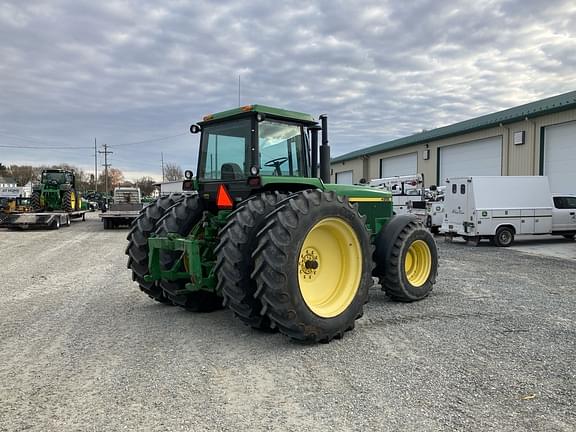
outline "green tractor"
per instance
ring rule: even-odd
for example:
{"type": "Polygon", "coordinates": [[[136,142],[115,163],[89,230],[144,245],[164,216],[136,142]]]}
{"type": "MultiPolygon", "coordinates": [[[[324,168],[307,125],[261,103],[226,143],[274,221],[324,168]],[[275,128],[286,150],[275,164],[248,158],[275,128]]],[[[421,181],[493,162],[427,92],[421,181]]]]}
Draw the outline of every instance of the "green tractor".
{"type": "Polygon", "coordinates": [[[258,105],[251,105],[207,116],[200,122],[191,126],[191,133],[201,133],[197,177],[187,170],[183,186],[185,193],[162,197],[143,209],[128,235],[128,268],[144,293],[159,302],[179,305],[191,311],[206,312],[226,306],[245,324],[264,331],[279,331],[295,340],[311,342],[328,342],[354,328],[355,322],[361,315],[376,276],[384,291],[394,300],[409,302],[422,299],[431,292],[437,273],[437,249],[433,237],[417,219],[411,216],[392,216],[392,198],[390,193],[365,186],[330,184],[330,158],[326,116],[321,116],[319,124],[311,115],[258,105]],[[319,130],[322,134],[319,147],[319,130]]]}
{"type": "Polygon", "coordinates": [[[40,184],[34,187],[31,197],[31,203],[34,211],[48,211],[61,210],[70,213],[81,209],[81,199],[75,187],[75,175],[73,171],[58,169],[47,169],[42,172],[40,184]]]}

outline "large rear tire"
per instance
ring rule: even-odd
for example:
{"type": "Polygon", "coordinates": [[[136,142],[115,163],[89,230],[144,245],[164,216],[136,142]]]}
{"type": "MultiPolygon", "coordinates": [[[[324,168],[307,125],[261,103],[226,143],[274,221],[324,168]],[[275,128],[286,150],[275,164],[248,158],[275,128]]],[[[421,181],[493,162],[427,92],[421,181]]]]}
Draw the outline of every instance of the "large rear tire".
{"type": "MultiPolygon", "coordinates": [[[[128,245],[125,252],[128,257],[127,268],[132,271],[132,280],[137,282],[141,290],[151,298],[161,303],[172,304],[170,300],[166,298],[162,289],[157,282],[148,282],[144,280],[144,277],[149,274],[148,259],[149,254],[148,243],[148,239],[155,230],[157,222],[165,215],[169,208],[183,199],[183,195],[179,194],[172,194],[172,195],[160,198],[155,201],[141,210],[138,216],[134,221],[127,237],[128,245]]],[[[108,220],[104,218],[104,227],[106,230],[108,220]]]]}
{"type": "Polygon", "coordinates": [[[420,300],[429,295],[436,280],[438,261],[437,247],[432,235],[415,216],[405,215],[395,217],[386,224],[375,238],[375,246],[374,261],[376,265],[373,275],[380,279],[382,289],[394,300],[405,302],[420,300]]]}
{"type": "Polygon", "coordinates": [[[70,190],[65,191],[62,197],[62,209],[68,213],[72,212],[76,210],[78,196],[75,190],[72,189],[70,190]]]}
{"type": "Polygon", "coordinates": [[[363,315],[363,307],[368,298],[368,291],[372,284],[372,247],[364,219],[346,197],[341,197],[332,192],[323,192],[319,190],[308,190],[294,194],[268,216],[266,224],[258,236],[258,245],[253,254],[255,268],[252,275],[257,285],[256,297],[263,303],[263,311],[282,333],[296,340],[310,342],[328,342],[335,338],[341,338],[345,332],[354,328],[355,320],[363,315]]]}
{"type": "Polygon", "coordinates": [[[42,210],[41,197],[41,193],[37,191],[34,191],[31,195],[31,204],[32,208],[34,211],[38,211],[42,210]]]}
{"type": "MultiPolygon", "coordinates": [[[[196,225],[201,221],[204,208],[201,201],[197,195],[188,195],[182,200],[175,204],[157,224],[157,228],[155,233],[159,236],[166,236],[170,233],[175,233],[181,236],[188,236],[196,225]]],[[[184,280],[170,281],[164,280],[160,280],[159,285],[164,291],[164,293],[173,303],[193,312],[210,312],[222,308],[223,299],[215,293],[203,290],[197,291],[186,291],[185,286],[188,281],[184,280]]],[[[163,270],[171,269],[177,261],[182,256],[182,252],[174,252],[160,251],[160,265],[163,270]]]]}
{"type": "Polygon", "coordinates": [[[229,215],[227,224],[221,231],[221,238],[216,250],[217,257],[216,272],[218,280],[218,291],[222,293],[225,306],[229,307],[240,320],[250,327],[265,330],[271,330],[269,317],[261,314],[262,302],[254,297],[257,288],[255,281],[250,277],[254,267],[252,255],[258,243],[257,234],[263,228],[267,215],[274,210],[278,202],[287,196],[276,192],[265,192],[251,198],[229,215]]]}

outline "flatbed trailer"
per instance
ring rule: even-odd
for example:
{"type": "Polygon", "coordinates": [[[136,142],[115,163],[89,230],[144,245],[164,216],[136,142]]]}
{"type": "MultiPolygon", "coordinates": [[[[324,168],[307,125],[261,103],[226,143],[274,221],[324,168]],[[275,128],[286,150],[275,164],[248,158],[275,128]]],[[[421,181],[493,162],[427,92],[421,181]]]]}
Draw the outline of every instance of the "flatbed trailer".
{"type": "Polygon", "coordinates": [[[19,212],[0,214],[0,227],[15,229],[41,228],[58,229],[61,227],[70,225],[72,219],[82,219],[84,222],[86,211],[84,210],[78,210],[80,211],[68,212],[19,212]]]}

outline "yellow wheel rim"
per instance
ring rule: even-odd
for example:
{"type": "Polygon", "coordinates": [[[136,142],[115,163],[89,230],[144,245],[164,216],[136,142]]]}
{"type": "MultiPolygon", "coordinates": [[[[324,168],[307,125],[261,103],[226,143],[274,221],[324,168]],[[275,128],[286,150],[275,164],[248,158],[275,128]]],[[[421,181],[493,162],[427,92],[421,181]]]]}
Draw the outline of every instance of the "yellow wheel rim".
{"type": "Polygon", "coordinates": [[[410,246],[406,254],[405,261],[405,272],[409,283],[415,287],[420,287],[427,281],[430,275],[432,267],[432,255],[428,244],[422,240],[415,240],[410,246]]]}
{"type": "Polygon", "coordinates": [[[300,250],[298,265],[298,279],[300,291],[304,301],[310,310],[317,315],[324,318],[331,318],[339,315],[351,304],[358,290],[362,273],[362,250],[356,234],[349,224],[340,218],[327,218],[314,225],[307,234],[300,250]]]}
{"type": "Polygon", "coordinates": [[[72,209],[76,209],[76,194],[73,192],[71,192],[70,197],[70,205],[72,209]]]}

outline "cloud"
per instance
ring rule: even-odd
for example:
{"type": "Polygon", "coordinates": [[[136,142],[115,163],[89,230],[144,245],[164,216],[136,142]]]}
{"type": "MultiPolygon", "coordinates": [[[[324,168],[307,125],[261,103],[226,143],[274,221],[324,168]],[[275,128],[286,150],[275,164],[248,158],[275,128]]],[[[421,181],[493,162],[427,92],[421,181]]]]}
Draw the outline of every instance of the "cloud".
{"type": "MultiPolygon", "coordinates": [[[[0,133],[0,145],[24,145],[23,138],[54,146],[92,146],[94,138],[111,145],[170,136],[186,132],[190,124],[206,114],[238,105],[238,74],[242,81],[241,103],[260,103],[329,116],[333,155],[576,89],[574,46],[576,41],[576,7],[572,1],[488,1],[484,2],[419,0],[414,2],[368,1],[269,2],[264,0],[219,2],[163,0],[94,2],[71,0],[29,2],[3,2],[0,11],[0,133]]],[[[188,136],[118,148],[111,163],[127,172],[152,174],[158,179],[160,152],[191,167],[196,164],[197,136],[188,136]]],[[[65,161],[90,169],[94,166],[90,148],[66,151],[0,149],[2,163],[54,163],[65,161]]]]}

